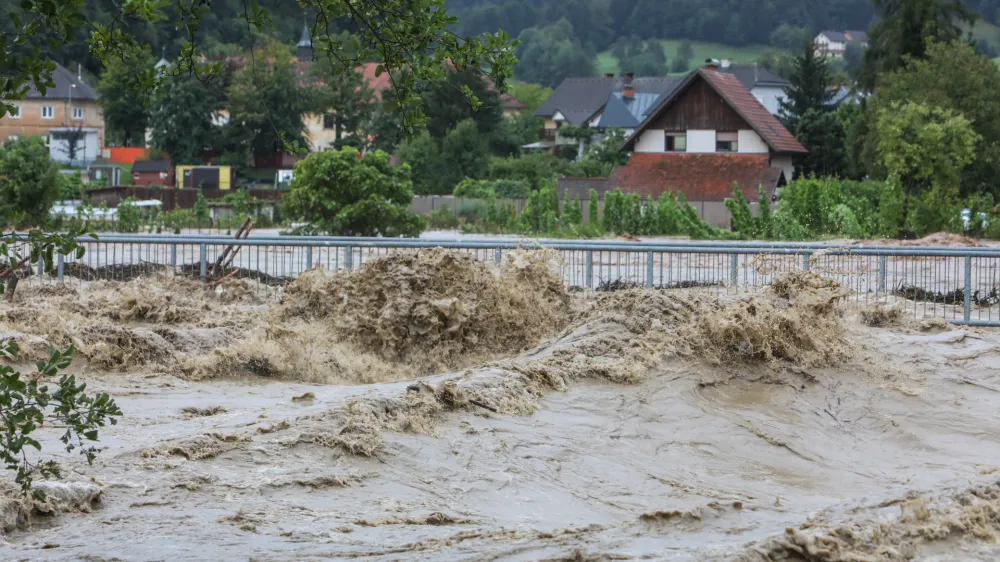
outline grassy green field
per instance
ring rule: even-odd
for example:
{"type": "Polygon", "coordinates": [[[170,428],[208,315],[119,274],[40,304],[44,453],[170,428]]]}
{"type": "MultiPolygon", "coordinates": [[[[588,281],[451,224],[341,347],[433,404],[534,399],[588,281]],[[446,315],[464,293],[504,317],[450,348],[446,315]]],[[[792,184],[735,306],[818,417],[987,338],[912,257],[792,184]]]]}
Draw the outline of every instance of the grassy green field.
{"type": "MultiPolygon", "coordinates": [[[[736,62],[752,62],[756,60],[762,55],[768,53],[780,52],[780,50],[766,45],[756,45],[737,47],[715,43],[692,41],[692,48],[694,55],[690,62],[693,69],[709,58],[721,59],[728,58],[736,62]]],[[[608,50],[597,55],[596,63],[599,73],[619,73],[617,66],[617,59],[608,50]]],[[[678,48],[682,41],[678,40],[661,40],[669,64],[674,60],[678,48]]]]}

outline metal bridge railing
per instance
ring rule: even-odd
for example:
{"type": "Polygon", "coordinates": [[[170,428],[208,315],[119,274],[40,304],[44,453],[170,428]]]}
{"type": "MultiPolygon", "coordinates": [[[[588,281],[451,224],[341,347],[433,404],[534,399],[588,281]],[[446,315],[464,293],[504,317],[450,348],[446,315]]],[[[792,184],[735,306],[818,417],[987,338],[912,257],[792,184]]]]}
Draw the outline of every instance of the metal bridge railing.
{"type": "Polygon", "coordinates": [[[752,242],[696,242],[664,241],[625,243],[617,241],[518,240],[441,240],[329,237],[254,237],[239,241],[223,236],[104,234],[97,240],[80,238],[87,251],[82,259],[59,256],[53,271],[38,270],[28,283],[101,279],[122,281],[164,270],[203,279],[228,246],[239,248],[230,269],[236,277],[253,280],[264,290],[278,295],[284,284],[317,265],[331,271],[354,270],[369,260],[394,252],[439,247],[468,252],[475,260],[500,262],[505,252],[521,248],[546,248],[558,254],[563,280],[570,288],[598,290],[627,286],[666,288],[697,288],[731,294],[759,291],[783,273],[798,269],[808,269],[852,289],[852,298],[861,303],[896,296],[915,317],[941,318],[959,324],[1000,326],[1000,248],[980,248],[872,246],[840,246],[828,244],[752,242]]]}

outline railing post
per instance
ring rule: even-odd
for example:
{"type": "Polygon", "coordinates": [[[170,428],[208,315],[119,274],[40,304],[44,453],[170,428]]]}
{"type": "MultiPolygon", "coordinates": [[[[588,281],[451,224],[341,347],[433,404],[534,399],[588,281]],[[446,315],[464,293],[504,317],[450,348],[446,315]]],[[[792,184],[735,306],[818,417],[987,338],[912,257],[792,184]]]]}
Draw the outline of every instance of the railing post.
{"type": "Polygon", "coordinates": [[[647,254],[646,283],[646,287],[653,287],[654,267],[654,255],[653,251],[648,251],[647,254]]]}
{"type": "Polygon", "coordinates": [[[731,254],[730,273],[730,281],[733,286],[736,286],[738,283],[738,274],[739,254],[735,252],[731,254]]]}
{"type": "Polygon", "coordinates": [[[586,285],[588,290],[593,289],[593,250],[587,250],[586,253],[585,278],[586,285]]]}
{"type": "Polygon", "coordinates": [[[964,292],[963,317],[965,322],[969,322],[971,319],[971,290],[972,260],[971,254],[965,256],[964,269],[964,292]]]}
{"type": "Polygon", "coordinates": [[[177,260],[177,244],[172,242],[170,249],[170,264],[172,269],[176,270],[177,260]]]}
{"type": "Polygon", "coordinates": [[[494,260],[497,265],[501,264],[502,260],[502,249],[498,247],[499,248],[495,248],[494,253],[494,260]]]}
{"type": "Polygon", "coordinates": [[[805,252],[803,255],[803,261],[802,266],[805,271],[809,271],[811,266],[810,262],[810,258],[811,254],[809,252],[805,252]]]}
{"type": "Polygon", "coordinates": [[[878,291],[885,293],[887,290],[887,255],[881,255],[879,259],[878,280],[878,291]]]}
{"type": "Polygon", "coordinates": [[[312,246],[306,246],[306,270],[311,269],[313,265],[313,250],[312,246]]]}
{"type": "Polygon", "coordinates": [[[206,243],[200,243],[200,275],[203,281],[207,278],[207,247],[206,243]]]}
{"type": "Polygon", "coordinates": [[[345,267],[348,271],[352,270],[353,264],[353,246],[345,246],[345,267]]]}
{"type": "Polygon", "coordinates": [[[60,282],[64,281],[64,255],[60,253],[57,256],[57,278],[60,282]]]}

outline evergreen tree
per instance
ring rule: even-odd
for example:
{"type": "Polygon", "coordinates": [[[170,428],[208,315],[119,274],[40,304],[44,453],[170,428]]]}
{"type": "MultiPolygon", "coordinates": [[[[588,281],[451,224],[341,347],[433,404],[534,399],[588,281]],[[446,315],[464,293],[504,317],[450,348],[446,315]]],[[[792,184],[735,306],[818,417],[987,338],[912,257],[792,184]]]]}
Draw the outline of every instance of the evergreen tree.
{"type": "Polygon", "coordinates": [[[826,58],[817,54],[816,45],[812,39],[804,43],[804,51],[794,60],[792,73],[789,78],[791,85],[786,92],[786,97],[781,103],[781,112],[784,117],[793,122],[811,110],[823,110],[824,105],[833,94],[829,89],[830,83],[830,73],[829,64],[826,58]]]}
{"type": "Polygon", "coordinates": [[[871,0],[877,12],[877,21],[869,31],[869,46],[865,54],[865,67],[860,78],[861,85],[870,92],[875,89],[877,77],[881,74],[902,68],[905,57],[924,59],[929,40],[949,43],[962,37],[964,29],[970,29],[979,16],[961,0],[871,0]]]}

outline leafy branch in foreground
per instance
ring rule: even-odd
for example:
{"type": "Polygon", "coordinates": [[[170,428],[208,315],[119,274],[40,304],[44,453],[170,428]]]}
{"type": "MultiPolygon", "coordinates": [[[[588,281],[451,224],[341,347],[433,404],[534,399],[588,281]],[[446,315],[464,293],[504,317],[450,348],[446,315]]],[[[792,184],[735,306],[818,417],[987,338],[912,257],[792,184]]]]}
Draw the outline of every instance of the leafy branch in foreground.
{"type": "MultiPolygon", "coordinates": [[[[34,229],[25,234],[14,232],[0,235],[0,294],[7,293],[10,298],[25,268],[33,264],[42,263],[45,271],[52,271],[56,255],[73,256],[81,260],[86,250],[76,239],[80,236],[87,235],[86,226],[81,223],[73,226],[65,232],[48,232],[38,229],[34,229]]],[[[96,240],[98,236],[89,232],[90,237],[96,240]]]]}
{"type": "MultiPolygon", "coordinates": [[[[26,376],[7,365],[0,366],[0,421],[2,428],[0,435],[0,457],[8,470],[16,471],[15,481],[26,496],[29,492],[39,500],[39,492],[31,490],[33,479],[39,475],[44,478],[61,478],[60,466],[53,460],[33,462],[28,453],[29,449],[41,452],[41,444],[31,435],[48,424],[67,429],[60,438],[68,453],[77,449],[91,464],[100,450],[91,443],[98,441],[98,429],[109,423],[115,425],[122,412],[112,398],[105,393],[92,396],[85,393],[86,383],[77,383],[75,376],[63,374],[54,388],[46,384],[47,380],[69,367],[74,350],[73,346],[60,350],[50,346],[48,359],[36,362],[37,372],[26,376]]],[[[18,357],[19,349],[16,342],[8,341],[0,344],[0,355],[13,361],[18,357]]]]}

